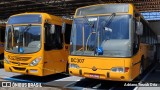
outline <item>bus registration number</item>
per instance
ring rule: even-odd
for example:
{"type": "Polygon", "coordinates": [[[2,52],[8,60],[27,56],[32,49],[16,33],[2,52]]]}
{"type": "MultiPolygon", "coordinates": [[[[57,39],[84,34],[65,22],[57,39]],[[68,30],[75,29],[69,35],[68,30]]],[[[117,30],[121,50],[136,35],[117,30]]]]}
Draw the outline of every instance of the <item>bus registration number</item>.
{"type": "Polygon", "coordinates": [[[100,78],[100,75],[94,74],[89,74],[89,77],[96,78],[100,78]]]}
{"type": "Polygon", "coordinates": [[[84,59],[76,58],[71,58],[71,62],[78,63],[83,63],[84,61],[84,59]]]}

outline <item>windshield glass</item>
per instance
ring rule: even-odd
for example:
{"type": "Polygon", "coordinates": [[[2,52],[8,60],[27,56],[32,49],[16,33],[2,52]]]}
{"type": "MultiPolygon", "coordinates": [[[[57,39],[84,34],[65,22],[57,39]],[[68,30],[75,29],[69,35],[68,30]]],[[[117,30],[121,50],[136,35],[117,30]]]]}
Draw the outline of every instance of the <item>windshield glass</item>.
{"type": "MultiPolygon", "coordinates": [[[[129,40],[129,20],[130,16],[128,15],[114,15],[116,16],[110,15],[112,16],[103,16],[91,17],[75,18],[73,24],[72,28],[71,45],[71,55],[89,55],[94,56],[92,55],[97,55],[97,48],[102,48],[104,53],[103,52],[102,56],[113,56],[111,55],[106,55],[108,54],[106,53],[110,51],[109,50],[107,51],[105,47],[106,43],[103,42],[110,41],[114,41],[114,45],[116,41],[117,42],[119,42],[121,40],[129,40]]],[[[108,44],[107,45],[109,45],[111,42],[107,43],[108,44]]],[[[108,50],[108,46],[107,48],[108,50]]]]}
{"type": "Polygon", "coordinates": [[[9,52],[18,53],[31,53],[39,51],[41,46],[40,40],[41,34],[41,27],[39,26],[28,25],[24,26],[7,26],[6,30],[6,34],[5,38],[6,36],[5,40],[6,38],[5,50],[9,52]]]}

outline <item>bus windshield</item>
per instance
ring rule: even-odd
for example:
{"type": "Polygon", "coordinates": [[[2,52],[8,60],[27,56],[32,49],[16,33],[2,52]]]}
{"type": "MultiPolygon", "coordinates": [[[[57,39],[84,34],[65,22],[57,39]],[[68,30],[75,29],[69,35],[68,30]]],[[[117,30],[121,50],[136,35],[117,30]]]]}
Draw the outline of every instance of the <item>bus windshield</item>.
{"type": "Polygon", "coordinates": [[[16,53],[33,53],[39,51],[41,46],[40,40],[42,39],[40,39],[41,35],[41,26],[37,25],[38,26],[32,25],[28,25],[24,26],[7,26],[6,31],[6,36],[5,40],[6,38],[5,50],[9,52],[16,53]]]}
{"type": "Polygon", "coordinates": [[[110,16],[90,16],[79,18],[75,18],[73,23],[71,41],[71,55],[92,55],[90,56],[96,55],[96,48],[101,47],[103,47],[102,48],[104,52],[102,56],[111,56],[116,55],[112,52],[115,51],[121,51],[115,47],[119,47],[122,45],[118,46],[116,43],[122,42],[122,40],[126,41],[126,44],[129,39],[129,19],[132,17],[129,15],[118,15],[112,16],[112,15],[110,16]],[[110,47],[111,46],[113,47],[110,47]]]}

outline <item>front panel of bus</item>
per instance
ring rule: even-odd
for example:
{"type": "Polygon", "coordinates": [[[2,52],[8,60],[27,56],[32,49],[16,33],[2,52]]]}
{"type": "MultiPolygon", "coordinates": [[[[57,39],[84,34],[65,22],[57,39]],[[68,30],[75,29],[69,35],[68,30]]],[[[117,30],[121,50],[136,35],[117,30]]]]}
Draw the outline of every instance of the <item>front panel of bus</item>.
{"type": "Polygon", "coordinates": [[[37,75],[41,76],[43,72],[42,72],[41,68],[42,70],[43,63],[42,65],[43,53],[42,34],[41,34],[43,29],[42,26],[42,16],[39,14],[23,14],[21,15],[13,16],[9,18],[8,23],[6,27],[5,38],[5,45],[4,66],[6,71],[16,72],[21,73],[28,74],[37,75]]]}
{"type": "Polygon", "coordinates": [[[128,4],[116,5],[104,5],[84,8],[77,10],[77,13],[73,23],[71,39],[71,48],[69,60],[69,70],[71,75],[75,75],[98,79],[117,80],[131,80],[131,72],[130,74],[131,60],[131,59],[127,57],[132,57],[132,40],[131,29],[133,29],[132,21],[133,17],[132,14],[129,14],[129,5],[128,4]],[[107,9],[105,10],[101,9],[103,8],[107,9]],[[93,10],[97,10],[97,12],[95,11],[91,11],[93,10]],[[122,9],[117,9],[119,8],[124,8],[122,9]]]}

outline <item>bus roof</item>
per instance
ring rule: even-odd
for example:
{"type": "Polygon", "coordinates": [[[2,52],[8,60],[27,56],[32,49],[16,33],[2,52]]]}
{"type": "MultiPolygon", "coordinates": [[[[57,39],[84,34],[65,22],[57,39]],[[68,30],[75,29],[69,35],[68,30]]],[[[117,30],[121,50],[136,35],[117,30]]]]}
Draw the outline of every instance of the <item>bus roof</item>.
{"type": "MultiPolygon", "coordinates": [[[[51,14],[48,14],[48,13],[43,13],[43,12],[25,12],[25,13],[15,14],[9,17],[13,17],[13,16],[19,16],[19,15],[28,15],[29,14],[51,15],[51,14]]],[[[58,16],[52,15],[52,16],[58,17],[58,16]]],[[[59,17],[59,18],[61,18],[59,17]]]]}
{"type": "Polygon", "coordinates": [[[35,14],[39,14],[43,16],[43,15],[48,17],[55,18],[55,20],[62,20],[62,19],[66,22],[71,24],[72,22],[72,20],[64,19],[61,17],[53,15],[47,13],[39,12],[25,12],[27,13],[23,13],[17,14],[10,16],[10,18],[15,16],[26,15],[31,14],[29,15],[35,14]]]}

